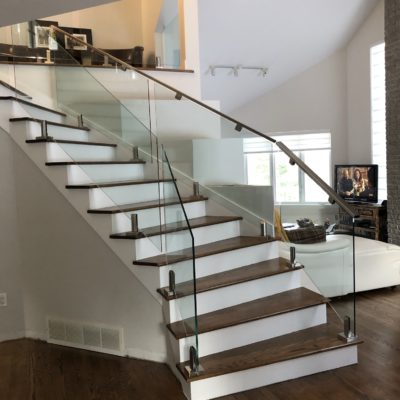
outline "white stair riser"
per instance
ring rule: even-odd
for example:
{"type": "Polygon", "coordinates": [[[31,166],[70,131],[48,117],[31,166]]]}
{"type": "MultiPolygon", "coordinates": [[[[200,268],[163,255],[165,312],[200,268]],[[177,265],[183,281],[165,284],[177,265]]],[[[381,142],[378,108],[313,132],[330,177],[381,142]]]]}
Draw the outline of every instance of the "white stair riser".
{"type": "MultiPolygon", "coordinates": [[[[151,201],[161,198],[162,200],[166,195],[166,198],[171,198],[171,194],[174,192],[173,183],[160,183],[156,182],[152,183],[110,187],[91,189],[89,194],[90,200],[90,206],[92,209],[127,204],[151,201]]],[[[177,198],[174,195],[172,198],[177,198]]]]}
{"type": "Polygon", "coordinates": [[[59,140],[68,140],[85,141],[89,141],[89,132],[85,130],[81,130],[73,129],[66,127],[50,125],[48,125],[48,135],[53,137],[54,139],[59,140]]]}
{"type": "MultiPolygon", "coordinates": [[[[136,259],[140,259],[159,255],[161,250],[164,253],[172,252],[191,247],[192,241],[190,231],[186,229],[182,231],[172,233],[165,235],[161,235],[135,240],[136,259]],[[160,251],[157,252],[154,246],[148,246],[149,239],[152,243],[156,243],[160,251]]],[[[215,241],[227,239],[241,235],[240,234],[240,225],[238,220],[230,222],[202,227],[192,229],[196,245],[200,245],[214,242],[215,241]]]]}
{"type": "Polygon", "coordinates": [[[264,386],[297,378],[321,372],[339,368],[357,363],[357,346],[349,346],[349,347],[332,350],[308,356],[259,367],[237,372],[201,380],[195,381],[190,384],[186,383],[182,378],[181,381],[185,395],[190,400],[206,400],[264,386]]]}
{"type": "Polygon", "coordinates": [[[143,178],[143,164],[107,164],[103,165],[74,165],[68,166],[68,184],[73,185],[96,183],[119,181],[141,179],[143,178]]]}
{"type": "MultiPolygon", "coordinates": [[[[326,323],[326,304],[319,305],[278,315],[263,319],[245,323],[206,333],[199,334],[198,337],[200,353],[201,357],[258,342],[326,323]]],[[[177,347],[174,351],[178,357],[177,362],[181,362],[189,360],[189,350],[191,343],[191,339],[188,344],[187,337],[177,341],[177,347]]]]}
{"type": "MultiPolygon", "coordinates": [[[[230,270],[241,266],[248,265],[270,259],[277,258],[279,253],[278,242],[275,241],[258,245],[225,252],[199,258],[196,259],[196,277],[198,278],[221,272],[230,270]]],[[[168,286],[169,275],[169,270],[174,270],[176,273],[182,271],[192,271],[193,267],[192,259],[186,261],[161,267],[160,268],[160,287],[168,286]]],[[[178,283],[184,281],[184,279],[176,282],[178,283]]]]}
{"type": "Polygon", "coordinates": [[[105,146],[83,145],[59,143],[46,143],[47,161],[50,162],[73,161],[112,161],[115,157],[115,150],[113,147],[105,146]]]}
{"type": "MultiPolygon", "coordinates": [[[[131,230],[131,214],[138,214],[138,219],[139,229],[142,229],[154,226],[160,225],[162,221],[183,221],[184,217],[182,212],[182,208],[180,204],[176,204],[165,207],[148,209],[131,212],[113,214],[112,219],[112,233],[126,232],[131,230]]],[[[184,205],[186,213],[189,219],[205,216],[205,201],[199,201],[185,204],[184,205]]]]}
{"type": "MultiPolygon", "coordinates": [[[[284,291],[295,289],[301,286],[301,271],[295,270],[295,271],[253,280],[208,291],[197,294],[197,311],[198,315],[207,313],[236,305],[244,302],[248,302],[256,299],[280,293],[284,291]]],[[[167,320],[171,323],[185,318],[185,315],[181,316],[181,310],[184,310],[186,301],[182,298],[164,302],[165,316],[167,320]]]]}
{"type": "MultiPolygon", "coordinates": [[[[64,123],[64,119],[66,118],[61,115],[44,110],[21,103],[20,103],[22,108],[33,118],[42,119],[53,122],[60,123],[64,123]]],[[[15,117],[20,117],[20,115],[15,115],[15,117]]]]}

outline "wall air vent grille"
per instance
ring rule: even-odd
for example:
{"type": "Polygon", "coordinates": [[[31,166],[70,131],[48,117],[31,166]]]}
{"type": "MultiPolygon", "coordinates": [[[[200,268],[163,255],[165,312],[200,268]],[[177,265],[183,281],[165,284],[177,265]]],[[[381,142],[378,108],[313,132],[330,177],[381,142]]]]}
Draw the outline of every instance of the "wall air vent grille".
{"type": "Polygon", "coordinates": [[[48,318],[48,341],[51,343],[91,350],[113,354],[122,355],[123,349],[123,330],[120,328],[84,323],[67,321],[65,320],[53,318],[48,318]]]}

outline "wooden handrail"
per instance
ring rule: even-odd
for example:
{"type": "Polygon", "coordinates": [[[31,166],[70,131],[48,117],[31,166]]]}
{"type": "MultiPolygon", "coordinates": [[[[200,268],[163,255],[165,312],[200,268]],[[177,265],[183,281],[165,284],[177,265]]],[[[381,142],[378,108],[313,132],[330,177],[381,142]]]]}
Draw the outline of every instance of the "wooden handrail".
{"type": "Polygon", "coordinates": [[[288,148],[281,142],[278,142],[270,136],[266,135],[247,125],[217,110],[181,91],[163,82],[125,62],[115,57],[100,49],[96,48],[92,45],[64,31],[58,27],[52,25],[50,28],[55,31],[59,32],[68,37],[72,40],[88,47],[93,51],[94,51],[121,65],[125,69],[130,69],[150,80],[166,88],[171,91],[176,93],[177,98],[181,98],[184,97],[215,114],[216,114],[227,120],[231,121],[235,126],[235,131],[236,129],[239,133],[243,128],[277,145],[289,158],[289,159],[294,161],[303,172],[307,174],[318,186],[328,194],[330,200],[335,202],[354,219],[357,215],[353,208],[347,203],[328,185],[312,170],[288,148]]]}

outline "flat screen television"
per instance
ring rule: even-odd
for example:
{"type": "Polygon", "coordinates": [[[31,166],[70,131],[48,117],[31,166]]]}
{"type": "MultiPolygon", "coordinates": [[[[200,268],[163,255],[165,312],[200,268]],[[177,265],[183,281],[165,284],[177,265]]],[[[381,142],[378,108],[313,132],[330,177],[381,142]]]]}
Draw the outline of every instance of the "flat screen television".
{"type": "Polygon", "coordinates": [[[335,191],[345,200],[351,202],[358,202],[362,203],[366,202],[371,203],[378,203],[378,165],[372,164],[354,164],[352,165],[335,165],[335,191]]]}

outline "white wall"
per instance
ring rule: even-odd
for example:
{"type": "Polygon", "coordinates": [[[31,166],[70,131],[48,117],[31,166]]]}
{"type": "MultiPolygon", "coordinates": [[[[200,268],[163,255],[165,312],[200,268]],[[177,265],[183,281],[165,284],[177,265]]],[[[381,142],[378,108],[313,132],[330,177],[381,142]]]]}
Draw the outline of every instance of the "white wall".
{"type": "Polygon", "coordinates": [[[77,27],[92,29],[93,39],[94,46],[102,48],[129,48],[143,44],[142,22],[141,15],[141,0],[121,0],[114,3],[108,4],[64,14],[48,17],[49,20],[58,21],[60,26],[77,27]]]}
{"type": "MultiPolygon", "coordinates": [[[[15,158],[16,201],[13,206],[18,210],[19,242],[21,249],[26,331],[29,337],[46,338],[46,317],[49,316],[92,324],[97,323],[124,328],[126,353],[139,358],[144,357],[160,361],[165,360],[166,348],[163,318],[160,304],[143,286],[97,234],[22,151],[14,146],[11,152],[15,158]]],[[[15,294],[22,288],[15,285],[15,294]]],[[[15,298],[13,289],[9,294],[15,298]]]]}
{"type": "Polygon", "coordinates": [[[8,295],[8,307],[0,307],[0,341],[16,338],[24,336],[24,318],[22,288],[20,248],[20,238],[18,230],[17,217],[17,208],[15,184],[13,143],[9,136],[0,129],[0,224],[1,228],[0,233],[0,292],[8,295]]]}
{"type": "Polygon", "coordinates": [[[201,0],[199,4],[200,28],[200,54],[202,78],[202,96],[206,99],[217,99],[221,101],[223,112],[231,112],[269,91],[277,87],[343,48],[375,6],[378,0],[304,0],[300,1],[286,0],[201,0]],[[227,65],[260,66],[269,68],[267,78],[260,77],[259,71],[240,70],[239,77],[235,78],[230,70],[218,70],[215,77],[210,75],[209,65],[227,65]]]}
{"type": "Polygon", "coordinates": [[[347,117],[346,98],[346,55],[344,51],[339,51],[327,59],[304,72],[274,90],[239,109],[235,110],[233,114],[235,118],[267,134],[273,132],[301,131],[301,130],[326,132],[327,130],[332,133],[333,163],[345,162],[347,157],[346,144],[346,133],[347,129],[346,122],[347,117]]]}
{"type": "Polygon", "coordinates": [[[347,124],[348,134],[348,140],[347,144],[349,151],[348,158],[350,163],[369,163],[372,161],[371,146],[372,137],[371,126],[371,103],[370,80],[370,48],[375,45],[384,41],[384,1],[381,0],[373,12],[353,38],[347,48],[347,84],[348,118],[347,124]]]}
{"type": "Polygon", "coordinates": [[[384,40],[384,29],[383,0],[381,0],[369,17],[367,18],[346,47],[313,67],[291,79],[279,87],[258,98],[233,112],[234,116],[265,133],[272,132],[306,130],[330,130],[332,134],[332,164],[348,162],[362,162],[367,163],[371,161],[370,89],[370,55],[369,51],[371,46],[384,40]]]}

